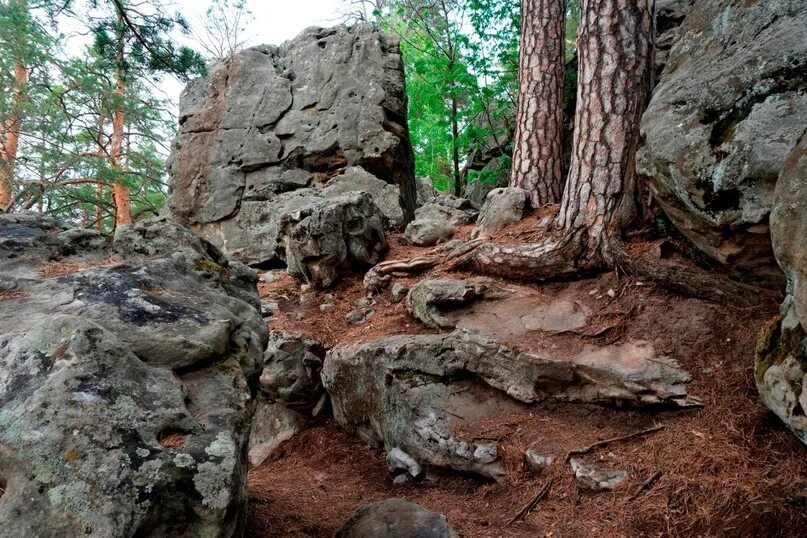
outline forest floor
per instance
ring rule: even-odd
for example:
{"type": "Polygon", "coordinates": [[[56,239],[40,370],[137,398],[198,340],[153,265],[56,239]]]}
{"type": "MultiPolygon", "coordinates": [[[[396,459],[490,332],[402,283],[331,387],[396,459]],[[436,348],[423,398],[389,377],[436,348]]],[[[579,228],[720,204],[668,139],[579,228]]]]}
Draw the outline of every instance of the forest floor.
{"type": "MultiPolygon", "coordinates": [[[[759,400],[753,377],[753,356],[757,332],[778,314],[775,302],[751,309],[734,308],[672,294],[633,278],[606,273],[574,282],[526,286],[540,301],[573,300],[593,312],[587,334],[540,332],[509,338],[507,334],[494,334],[503,343],[528,348],[568,349],[587,344],[610,344],[628,341],[649,341],[657,352],[677,360],[692,376],[689,393],[703,400],[704,408],[681,410],[633,410],[590,405],[550,403],[511,406],[468,426],[475,435],[497,440],[507,475],[496,482],[446,473],[431,475],[417,485],[394,485],[386,467],[385,453],[341,431],[332,418],[324,417],[283,444],[269,459],[249,473],[248,537],[329,537],[357,506],[391,497],[404,497],[445,515],[463,537],[734,536],[801,536],[807,523],[807,460],[804,447],[759,400]],[[629,472],[629,479],[612,492],[594,493],[579,492],[564,454],[603,439],[616,437],[661,424],[663,430],[592,451],[582,459],[629,472]],[[554,457],[554,461],[540,477],[527,469],[522,456],[529,447],[554,457]],[[508,523],[535,495],[549,478],[553,480],[549,494],[521,522],[508,523]],[[636,494],[640,485],[657,472],[662,474],[650,487],[636,494]]],[[[288,276],[260,286],[262,298],[278,302],[279,310],[270,320],[269,326],[317,339],[329,345],[372,340],[395,334],[433,332],[410,318],[403,303],[392,303],[388,292],[375,296],[374,315],[362,325],[349,325],[344,317],[366,293],[360,273],[339,283],[334,290],[301,293],[300,285],[288,276]],[[318,307],[332,294],[333,310],[323,313],[318,307]]],[[[404,245],[401,238],[393,235],[388,259],[403,258],[429,250],[404,245]]],[[[397,280],[411,286],[420,278],[446,276],[436,271],[397,280]]],[[[507,234],[524,236],[529,227],[517,228],[507,234]]],[[[500,287],[513,286],[513,282],[487,279],[500,287]]],[[[453,272],[451,278],[479,278],[472,275],[453,272]]]]}

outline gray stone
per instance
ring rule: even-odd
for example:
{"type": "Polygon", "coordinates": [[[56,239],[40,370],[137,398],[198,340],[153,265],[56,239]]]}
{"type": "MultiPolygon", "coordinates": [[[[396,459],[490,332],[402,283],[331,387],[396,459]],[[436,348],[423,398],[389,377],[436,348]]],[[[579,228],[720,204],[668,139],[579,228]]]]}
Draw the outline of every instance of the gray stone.
{"type": "Polygon", "coordinates": [[[400,498],[395,498],[365,505],[357,509],[335,533],[334,538],[369,538],[373,537],[398,538],[458,538],[458,534],[452,529],[443,515],[428,510],[419,505],[400,498]]]}
{"type": "Polygon", "coordinates": [[[286,262],[289,274],[317,288],[331,287],[344,272],[363,266],[368,267],[379,262],[387,246],[382,220],[377,208],[368,194],[361,192],[349,192],[339,196],[304,206],[295,211],[280,215],[277,225],[278,253],[286,262]]]}
{"type": "Polygon", "coordinates": [[[406,298],[406,307],[412,317],[432,328],[453,328],[457,323],[443,315],[443,310],[450,309],[455,309],[461,306],[466,305],[483,297],[485,290],[485,286],[478,283],[471,283],[459,280],[437,279],[428,279],[419,281],[409,292],[406,298]]]}
{"type": "Polygon", "coordinates": [[[281,331],[271,331],[264,355],[263,370],[260,376],[260,389],[271,401],[275,401],[295,410],[308,411],[314,408],[324,393],[320,378],[320,373],[327,348],[318,342],[281,331]]]}
{"type": "Polygon", "coordinates": [[[467,183],[462,197],[467,198],[473,208],[480,210],[483,206],[489,193],[496,188],[496,185],[488,183],[484,183],[477,179],[467,183]]]}
{"type": "Polygon", "coordinates": [[[261,301],[261,314],[265,317],[273,315],[279,308],[279,306],[276,302],[270,301],[261,301]]]}
{"type": "Polygon", "coordinates": [[[581,489],[593,491],[613,490],[621,484],[628,478],[628,471],[603,468],[590,465],[576,458],[572,458],[569,462],[578,485],[581,489]]]}
{"type": "Polygon", "coordinates": [[[194,229],[229,254],[248,264],[276,263],[273,223],[279,210],[277,196],[301,190],[323,191],[326,198],[358,189],[368,192],[391,224],[398,227],[411,220],[415,207],[416,191],[406,115],[403,65],[397,40],[366,23],[350,27],[309,28],[294,39],[277,47],[264,45],[240,51],[230,61],[213,66],[207,76],[191,82],[180,97],[180,132],[175,140],[168,165],[170,176],[169,213],[180,222],[194,229]]]}
{"type": "Polygon", "coordinates": [[[423,475],[423,471],[419,464],[414,459],[399,448],[394,448],[388,452],[387,457],[388,471],[394,476],[404,474],[413,479],[420,479],[423,475]]]}
{"type": "Polygon", "coordinates": [[[429,220],[445,222],[453,226],[457,226],[471,224],[476,220],[478,213],[471,205],[469,201],[465,199],[442,194],[435,197],[433,201],[425,204],[417,209],[414,216],[418,220],[429,220]]]}
{"type": "Polygon", "coordinates": [[[397,303],[404,300],[410,289],[405,285],[401,283],[396,283],[392,286],[391,293],[391,298],[392,302],[397,303]]]}
{"type": "Polygon", "coordinates": [[[547,350],[533,353],[505,347],[492,338],[469,332],[457,331],[450,334],[394,336],[373,342],[337,346],[328,352],[322,372],[323,385],[330,396],[335,420],[344,428],[369,443],[382,446],[388,450],[400,449],[421,465],[472,473],[498,479],[503,473],[496,442],[466,435],[460,440],[453,435],[464,416],[483,417],[488,413],[513,413],[519,402],[529,403],[547,400],[640,406],[647,405],[690,406],[699,403],[685,393],[690,377],[668,358],[656,355],[652,345],[638,342],[602,347],[588,346],[572,357],[560,357],[547,350]]]}
{"type": "Polygon", "coordinates": [[[352,310],[346,314],[345,318],[348,323],[352,325],[359,325],[364,323],[367,319],[373,315],[374,311],[368,308],[360,308],[352,310]]]}
{"type": "Polygon", "coordinates": [[[310,417],[298,411],[292,409],[281,403],[270,401],[263,395],[259,395],[256,400],[256,406],[254,416],[251,425],[249,441],[249,462],[252,467],[258,466],[270,457],[282,443],[290,439],[310,423],[310,417]]]}
{"type": "Polygon", "coordinates": [[[523,215],[527,200],[525,191],[516,187],[507,187],[492,189],[488,194],[484,205],[479,215],[476,226],[471,235],[471,239],[486,237],[496,232],[520,221],[523,215]]]}
{"type": "Polygon", "coordinates": [[[407,225],[404,236],[409,243],[418,246],[432,246],[450,239],[453,237],[455,231],[453,226],[444,220],[418,218],[407,225]]]}
{"type": "Polygon", "coordinates": [[[532,449],[528,449],[525,453],[525,461],[529,469],[536,474],[541,474],[550,466],[553,461],[553,457],[541,454],[532,449]]]}
{"type": "Polygon", "coordinates": [[[807,114],[807,83],[803,75],[807,52],[807,4],[801,0],[780,0],[764,2],[702,0],[695,3],[679,29],[680,34],[642,120],[642,131],[646,141],[637,154],[637,168],[646,177],[652,193],[671,220],[700,250],[734,270],[739,275],[761,281],[775,281],[782,276],[776,269],[770,242],[768,222],[776,181],[787,157],[804,130],[804,118],[807,114]]]}
{"type": "Polygon", "coordinates": [[[805,133],[787,160],[777,183],[771,219],[771,230],[774,252],[787,280],[787,294],[781,308],[782,318],[775,326],[766,328],[760,338],[756,350],[756,381],[762,400],[803,442],[807,444],[807,418],[804,412],[807,407],[807,322],[807,135],[805,133]]]}
{"type": "Polygon", "coordinates": [[[321,192],[322,196],[326,198],[334,197],[344,193],[357,191],[369,194],[383,216],[387,227],[393,229],[404,229],[406,221],[403,210],[400,204],[400,190],[398,186],[382,181],[362,168],[353,166],[348,168],[340,175],[330,180],[321,192]]]}
{"type": "Polygon", "coordinates": [[[0,318],[0,473],[5,489],[0,506],[0,521],[14,522],[3,530],[4,536],[181,536],[190,528],[200,535],[226,536],[242,534],[246,515],[246,447],[253,410],[250,385],[256,383],[267,332],[260,316],[255,274],[239,263],[226,260],[213,246],[179,226],[157,219],[119,228],[113,245],[115,260],[110,260],[97,237],[83,232],[65,233],[65,227],[34,218],[0,215],[0,238],[27,236],[27,246],[17,239],[17,251],[0,250],[0,288],[17,290],[19,295],[1,301],[0,318]],[[37,270],[51,259],[103,265],[55,278],[41,278],[37,270]],[[36,258],[60,243],[59,235],[77,247],[68,258],[36,258]]]}
{"type": "Polygon", "coordinates": [[[416,207],[419,207],[427,203],[431,202],[438,193],[434,187],[431,177],[416,177],[416,207]]]}

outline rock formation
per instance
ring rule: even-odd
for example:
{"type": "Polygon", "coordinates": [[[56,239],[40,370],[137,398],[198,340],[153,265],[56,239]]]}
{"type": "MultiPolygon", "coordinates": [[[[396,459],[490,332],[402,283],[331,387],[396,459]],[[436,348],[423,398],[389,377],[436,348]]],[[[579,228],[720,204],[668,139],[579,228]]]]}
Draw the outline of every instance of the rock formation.
{"type": "MultiPolygon", "coordinates": [[[[276,264],[288,262],[277,247],[285,242],[277,235],[281,218],[318,202],[316,198],[330,199],[354,190],[368,193],[391,227],[402,227],[414,214],[416,191],[406,117],[403,66],[397,42],[368,24],[351,27],[311,28],[281,46],[258,46],[238,53],[231,61],[216,65],[207,76],[191,82],[180,99],[180,130],[169,162],[171,191],[168,206],[172,217],[196,231],[227,253],[248,264],[276,264]],[[291,201],[283,193],[302,190],[304,194],[291,201]]],[[[351,227],[347,220],[340,225],[351,227]]]]}
{"type": "Polygon", "coordinates": [[[807,84],[804,61],[807,56],[807,5],[801,0],[779,0],[764,2],[746,2],[742,0],[703,0],[696,2],[679,29],[680,39],[671,49],[669,59],[641,122],[646,142],[637,154],[637,165],[668,217],[699,249],[743,276],[760,281],[781,281],[781,274],[776,268],[770,242],[768,220],[773,200],[774,187],[785,160],[803,131],[807,108],[807,84]]]}
{"type": "Polygon", "coordinates": [[[445,516],[428,510],[417,504],[398,498],[394,498],[361,506],[355,511],[335,534],[334,538],[368,538],[372,537],[399,538],[458,538],[457,534],[448,523],[445,516]]]}
{"type": "Polygon", "coordinates": [[[0,420],[0,476],[3,486],[0,521],[6,522],[3,536],[232,536],[242,532],[246,515],[245,450],[253,408],[251,387],[256,385],[268,332],[259,315],[254,273],[240,263],[227,261],[217,249],[188,230],[159,218],[119,229],[111,246],[93,230],[71,230],[50,219],[24,215],[0,215],[0,420]]]}
{"type": "Polygon", "coordinates": [[[781,307],[782,318],[760,336],[756,352],[756,381],[763,401],[772,410],[790,427],[803,442],[807,443],[807,389],[807,302],[807,132],[788,157],[776,187],[773,209],[771,215],[771,228],[774,251],[778,261],[787,278],[787,296],[781,307]]]}

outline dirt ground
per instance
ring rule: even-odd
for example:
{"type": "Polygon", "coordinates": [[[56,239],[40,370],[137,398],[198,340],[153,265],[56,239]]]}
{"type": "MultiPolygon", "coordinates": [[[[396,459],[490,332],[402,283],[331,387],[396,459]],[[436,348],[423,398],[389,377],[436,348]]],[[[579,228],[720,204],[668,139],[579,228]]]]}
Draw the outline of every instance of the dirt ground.
{"type": "MultiPolygon", "coordinates": [[[[473,425],[474,433],[498,440],[507,473],[498,483],[465,476],[436,473],[417,485],[392,485],[382,449],[371,447],[343,432],[327,417],[285,443],[267,462],[249,472],[248,537],[329,537],[360,504],[396,496],[405,497],[444,514],[463,537],[733,536],[804,536],[807,528],[807,449],[760,403],[753,380],[753,353],[757,331],[777,315],[775,302],[755,309],[738,309],[673,295],[644,282],[610,273],[574,282],[531,286],[532,292],[547,302],[558,298],[577,300],[593,311],[588,328],[580,333],[549,334],[537,332],[504,344],[570,350],[581,345],[643,340],[651,342],[657,351],[678,361],[693,377],[689,392],[704,401],[703,409],[641,411],[575,404],[514,405],[512,410],[473,425]],[[663,430],[592,451],[583,459],[630,472],[630,478],[613,492],[591,494],[577,490],[569,466],[562,461],[566,452],[601,440],[634,432],[658,424],[663,430]],[[556,458],[542,476],[536,476],[523,463],[523,453],[529,447],[556,458]],[[551,478],[550,492],[523,521],[507,524],[551,478]],[[636,489],[656,471],[662,474],[650,487],[636,494],[636,489]]],[[[301,293],[299,284],[287,276],[260,287],[263,298],[278,302],[280,310],[269,322],[270,329],[281,329],[319,339],[329,345],[370,340],[394,334],[428,332],[408,316],[403,303],[391,303],[388,292],[375,297],[374,314],[364,325],[350,326],[343,317],[365,293],[359,274],[328,291],[301,293]],[[332,311],[320,312],[322,302],[334,302],[332,311]]],[[[428,250],[409,247],[393,236],[388,259],[405,257],[428,250]]],[[[410,285],[425,275],[397,280],[410,285]]],[[[454,273],[455,278],[470,278],[468,274],[454,273]]]]}

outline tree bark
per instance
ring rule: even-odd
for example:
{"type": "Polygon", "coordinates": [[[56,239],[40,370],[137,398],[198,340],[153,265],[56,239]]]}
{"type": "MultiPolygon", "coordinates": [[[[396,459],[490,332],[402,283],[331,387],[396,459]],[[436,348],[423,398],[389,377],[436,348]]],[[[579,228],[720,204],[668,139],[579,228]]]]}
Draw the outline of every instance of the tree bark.
{"type": "Polygon", "coordinates": [[[583,0],[578,47],[579,59],[578,84],[572,159],[557,219],[558,226],[566,234],[582,234],[587,257],[601,257],[607,264],[613,264],[612,248],[619,238],[621,230],[635,215],[636,170],[635,155],[639,140],[639,122],[648,100],[653,66],[653,22],[654,0],[583,0]]]}
{"type": "Polygon", "coordinates": [[[478,271],[516,276],[528,275],[533,280],[560,278],[617,264],[621,256],[620,232],[634,214],[636,185],[635,154],[639,136],[639,120],[647,102],[652,65],[652,26],[653,0],[583,0],[579,40],[579,70],[572,161],[554,227],[540,243],[525,245],[488,245],[478,248],[472,261],[478,271]]]}
{"type": "Polygon", "coordinates": [[[14,178],[14,168],[17,157],[23,112],[22,108],[25,100],[25,89],[28,79],[28,72],[20,59],[15,65],[14,80],[10,104],[10,116],[3,127],[3,138],[0,142],[0,210],[7,207],[11,201],[14,178]]]}
{"type": "Polygon", "coordinates": [[[112,131],[110,146],[110,166],[116,179],[113,185],[113,196],[115,207],[115,227],[132,223],[130,189],[123,182],[121,163],[124,123],[125,116],[124,112],[125,84],[123,69],[123,37],[122,34],[119,38],[119,47],[117,56],[116,85],[116,90],[115,94],[117,99],[113,114],[112,131]]]}
{"type": "Polygon", "coordinates": [[[563,187],[562,164],[565,28],[565,0],[523,0],[521,37],[519,53],[519,87],[513,155],[510,184],[526,190],[533,208],[556,203],[560,200],[563,187]]]}

